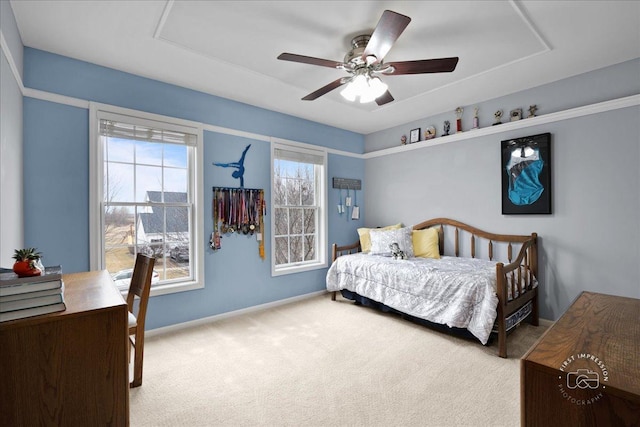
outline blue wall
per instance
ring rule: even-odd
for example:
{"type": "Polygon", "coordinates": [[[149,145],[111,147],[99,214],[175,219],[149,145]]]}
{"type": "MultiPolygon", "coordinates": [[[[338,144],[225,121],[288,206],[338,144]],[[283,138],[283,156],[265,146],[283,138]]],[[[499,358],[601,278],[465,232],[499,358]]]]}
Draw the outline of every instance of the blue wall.
{"type": "Polygon", "coordinates": [[[36,247],[44,254],[43,262],[47,265],[62,265],[65,272],[87,271],[89,266],[89,175],[88,110],[25,97],[23,104],[24,143],[23,148],[24,191],[23,199],[25,247],[36,247]]]}
{"type": "MultiPolygon", "coordinates": [[[[24,193],[25,245],[38,247],[44,254],[45,265],[61,264],[66,272],[87,271],[89,267],[89,148],[89,110],[26,97],[24,101],[24,193]]],[[[114,70],[29,48],[24,49],[24,83],[26,87],[97,102],[190,120],[252,133],[308,143],[353,153],[364,152],[364,137],[358,134],[114,70]]],[[[205,250],[205,288],[191,291],[153,297],[150,302],[147,323],[149,329],[165,326],[301,295],[324,289],[326,269],[275,277],[270,275],[270,229],[266,218],[266,260],[260,260],[255,236],[229,236],[222,238],[222,251],[205,250]]],[[[246,159],[245,187],[265,188],[268,201],[270,196],[270,143],[221,133],[204,131],[204,230],[206,243],[212,230],[211,186],[238,186],[227,169],[213,166],[213,162],[224,162],[237,157],[248,143],[252,145],[246,159]]],[[[356,228],[364,224],[365,211],[357,222],[337,214],[338,192],[329,187],[333,176],[362,179],[364,175],[364,159],[331,153],[328,158],[329,214],[329,242],[350,243],[357,239],[356,228]]],[[[364,195],[359,191],[358,203],[364,205],[364,195]]]]}
{"type": "Polygon", "coordinates": [[[0,29],[5,43],[0,50],[0,201],[0,266],[11,266],[14,249],[24,247],[23,240],[23,177],[22,158],[23,148],[21,142],[23,138],[23,98],[18,80],[23,68],[23,47],[11,5],[6,1],[0,1],[0,29]],[[14,76],[12,69],[14,65],[18,76],[14,76]]]}

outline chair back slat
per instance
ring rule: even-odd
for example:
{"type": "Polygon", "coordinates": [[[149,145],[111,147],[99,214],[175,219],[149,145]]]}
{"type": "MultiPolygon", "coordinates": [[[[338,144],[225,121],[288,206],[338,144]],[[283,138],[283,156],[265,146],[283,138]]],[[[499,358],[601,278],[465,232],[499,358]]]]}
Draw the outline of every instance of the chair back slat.
{"type": "Polygon", "coordinates": [[[133,272],[127,297],[127,304],[130,312],[137,316],[138,326],[143,328],[149,296],[152,277],[155,259],[143,254],[137,254],[136,260],[133,272]],[[134,311],[134,303],[136,295],[140,300],[137,315],[134,311]]]}

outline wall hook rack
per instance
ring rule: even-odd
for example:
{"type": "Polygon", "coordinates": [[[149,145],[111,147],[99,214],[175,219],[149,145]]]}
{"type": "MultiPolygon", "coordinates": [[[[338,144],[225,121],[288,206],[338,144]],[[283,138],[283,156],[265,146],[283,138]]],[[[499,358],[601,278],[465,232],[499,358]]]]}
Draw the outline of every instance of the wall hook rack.
{"type": "Polygon", "coordinates": [[[332,187],[335,189],[359,190],[361,190],[361,179],[355,179],[343,178],[333,177],[332,180],[332,187]]]}

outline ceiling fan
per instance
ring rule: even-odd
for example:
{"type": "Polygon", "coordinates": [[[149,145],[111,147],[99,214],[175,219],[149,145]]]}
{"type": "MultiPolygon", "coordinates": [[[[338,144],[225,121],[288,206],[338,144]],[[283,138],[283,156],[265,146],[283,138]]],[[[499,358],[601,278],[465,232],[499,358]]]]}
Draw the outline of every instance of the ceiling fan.
{"type": "Polygon", "coordinates": [[[454,71],[459,58],[455,57],[396,62],[384,63],[383,59],[398,38],[411,21],[410,17],[385,9],[372,35],[360,35],[353,38],[351,42],[353,48],[346,54],[343,62],[335,61],[289,53],[281,53],[277,59],[345,70],[350,75],[338,79],[307,95],[301,100],[314,100],[343,85],[348,85],[341,93],[346,99],[353,101],[358,97],[362,103],[375,100],[378,105],[383,105],[394,100],[387,88],[378,75],[390,76],[399,75],[450,72],[454,71]]]}

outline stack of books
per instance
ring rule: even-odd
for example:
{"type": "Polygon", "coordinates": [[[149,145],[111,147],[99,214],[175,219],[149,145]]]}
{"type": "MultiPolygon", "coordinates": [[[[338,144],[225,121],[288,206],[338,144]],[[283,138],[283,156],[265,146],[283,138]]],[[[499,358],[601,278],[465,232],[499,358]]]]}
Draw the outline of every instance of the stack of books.
{"type": "Polygon", "coordinates": [[[62,277],[62,270],[60,266],[46,267],[44,271],[40,276],[24,277],[19,277],[14,273],[0,273],[0,322],[1,322],[66,310],[64,299],[64,285],[62,277]]]}

